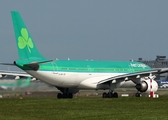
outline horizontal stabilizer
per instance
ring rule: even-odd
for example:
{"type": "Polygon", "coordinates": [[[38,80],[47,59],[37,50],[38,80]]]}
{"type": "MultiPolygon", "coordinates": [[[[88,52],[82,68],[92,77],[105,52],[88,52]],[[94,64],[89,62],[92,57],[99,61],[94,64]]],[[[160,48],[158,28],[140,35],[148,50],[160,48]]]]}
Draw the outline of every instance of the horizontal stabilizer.
{"type": "Polygon", "coordinates": [[[27,66],[36,71],[39,69],[39,65],[42,64],[43,64],[54,61],[56,60],[49,60],[47,61],[37,62],[33,62],[28,64],[24,64],[24,66],[27,66]]]}
{"type": "Polygon", "coordinates": [[[15,66],[15,64],[11,63],[0,63],[2,65],[10,65],[15,66]]]}

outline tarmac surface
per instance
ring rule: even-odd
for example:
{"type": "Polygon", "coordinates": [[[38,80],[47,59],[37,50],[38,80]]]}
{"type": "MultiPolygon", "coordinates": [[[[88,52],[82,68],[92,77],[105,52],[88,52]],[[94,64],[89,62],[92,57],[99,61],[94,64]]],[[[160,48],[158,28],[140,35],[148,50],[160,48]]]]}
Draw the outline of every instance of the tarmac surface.
{"type": "MultiPolygon", "coordinates": [[[[0,93],[0,98],[57,98],[57,95],[59,92],[56,88],[55,91],[4,91],[0,93]]],[[[109,92],[107,91],[102,90],[98,91],[90,90],[91,91],[84,90],[82,90],[80,91],[74,95],[74,98],[79,97],[102,97],[102,93],[105,92],[109,92]]],[[[119,90],[117,90],[119,97],[128,97],[135,96],[136,90],[130,90],[130,89],[125,91],[119,90]]],[[[159,89],[159,90],[156,94],[160,95],[158,96],[168,95],[168,89],[159,89]]],[[[147,96],[148,98],[148,94],[143,93],[142,96],[147,96]]]]}
{"type": "MultiPolygon", "coordinates": [[[[33,82],[29,87],[23,88],[17,88],[4,90],[0,90],[0,98],[43,98],[52,97],[57,98],[57,94],[61,92],[55,87],[42,82],[33,82]]],[[[108,92],[108,90],[104,91],[105,90],[97,90],[99,91],[91,90],[80,90],[76,95],[75,93],[74,97],[81,97],[79,96],[86,97],[102,97],[102,93],[104,92],[108,92]]],[[[134,88],[118,88],[117,87],[116,92],[118,92],[119,97],[124,96],[135,96],[135,93],[138,91],[134,88]]],[[[168,88],[160,88],[157,92],[160,96],[163,95],[168,95],[168,88]]],[[[148,94],[143,94],[145,93],[141,94],[144,96],[148,96],[148,94]]]]}

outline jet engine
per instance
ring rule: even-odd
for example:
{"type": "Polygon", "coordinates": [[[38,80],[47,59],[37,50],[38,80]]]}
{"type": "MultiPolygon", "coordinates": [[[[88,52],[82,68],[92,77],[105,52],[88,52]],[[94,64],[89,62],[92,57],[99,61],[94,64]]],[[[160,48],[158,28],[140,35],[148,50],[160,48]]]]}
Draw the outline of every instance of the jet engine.
{"type": "Polygon", "coordinates": [[[136,86],[136,89],[141,92],[145,92],[148,93],[152,90],[153,92],[156,92],[158,89],[158,85],[156,81],[152,79],[152,89],[151,88],[151,83],[149,78],[148,80],[144,80],[140,82],[142,83],[138,83],[136,86]]]}

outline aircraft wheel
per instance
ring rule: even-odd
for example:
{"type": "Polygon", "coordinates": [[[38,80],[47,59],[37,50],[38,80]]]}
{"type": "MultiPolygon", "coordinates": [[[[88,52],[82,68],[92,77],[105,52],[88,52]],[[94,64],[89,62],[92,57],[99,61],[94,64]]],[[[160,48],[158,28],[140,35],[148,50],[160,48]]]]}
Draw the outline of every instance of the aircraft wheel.
{"type": "Polygon", "coordinates": [[[68,98],[73,98],[73,94],[72,93],[68,93],[68,98]]]}
{"type": "Polygon", "coordinates": [[[118,93],[116,92],[114,92],[113,96],[115,97],[113,98],[118,98],[118,93]]]}
{"type": "Polygon", "coordinates": [[[112,92],[108,92],[108,98],[113,98],[113,93],[112,92]]]}
{"type": "Polygon", "coordinates": [[[67,98],[68,96],[68,95],[64,93],[62,96],[64,96],[61,98],[67,98]]]}
{"type": "Polygon", "coordinates": [[[107,93],[105,91],[102,95],[102,98],[107,98],[107,93]]]}
{"type": "Polygon", "coordinates": [[[137,97],[141,97],[141,94],[140,93],[136,93],[135,96],[137,97]]]}
{"type": "Polygon", "coordinates": [[[62,94],[60,93],[58,93],[57,96],[58,99],[62,98],[62,94]]]}

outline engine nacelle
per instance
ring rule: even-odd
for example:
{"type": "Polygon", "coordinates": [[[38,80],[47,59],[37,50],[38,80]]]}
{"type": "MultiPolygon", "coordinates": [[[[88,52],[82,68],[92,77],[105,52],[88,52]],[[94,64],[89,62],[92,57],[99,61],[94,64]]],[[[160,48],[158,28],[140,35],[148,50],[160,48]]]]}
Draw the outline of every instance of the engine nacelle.
{"type": "MultiPolygon", "coordinates": [[[[151,87],[151,83],[149,78],[148,80],[145,80],[140,83],[139,82],[136,86],[136,89],[141,92],[144,92],[149,93],[151,90],[150,85],[151,87]]],[[[155,92],[158,90],[158,85],[156,81],[154,80],[152,80],[152,91],[155,92]]]]}

